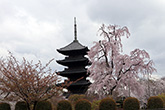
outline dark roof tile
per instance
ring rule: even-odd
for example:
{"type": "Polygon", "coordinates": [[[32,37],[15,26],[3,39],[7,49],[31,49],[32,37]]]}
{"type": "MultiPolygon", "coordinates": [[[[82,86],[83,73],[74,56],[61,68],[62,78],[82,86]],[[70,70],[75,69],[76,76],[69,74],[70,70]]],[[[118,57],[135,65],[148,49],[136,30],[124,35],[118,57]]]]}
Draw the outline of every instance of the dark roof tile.
{"type": "Polygon", "coordinates": [[[77,41],[79,40],[75,40],[68,45],[62,48],[58,49],[58,51],[66,51],[77,50],[81,50],[86,48],[88,47],[84,46],[77,41]]]}

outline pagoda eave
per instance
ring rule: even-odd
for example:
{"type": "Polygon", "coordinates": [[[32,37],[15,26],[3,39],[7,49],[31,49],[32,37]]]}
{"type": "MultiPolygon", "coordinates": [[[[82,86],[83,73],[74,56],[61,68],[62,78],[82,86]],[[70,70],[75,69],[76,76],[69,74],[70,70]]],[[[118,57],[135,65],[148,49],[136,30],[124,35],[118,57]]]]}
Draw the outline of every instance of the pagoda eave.
{"type": "Polygon", "coordinates": [[[82,73],[86,74],[88,72],[86,70],[83,70],[79,71],[73,71],[75,72],[71,71],[61,71],[57,72],[62,76],[66,76],[64,77],[68,76],[73,75],[73,76],[77,74],[82,74],[82,73]]]}
{"type": "Polygon", "coordinates": [[[57,60],[56,62],[64,66],[69,66],[71,64],[80,65],[78,64],[84,65],[88,65],[89,63],[88,59],[86,58],[87,59],[83,58],[85,59],[75,60],[64,60],[66,59],[62,60],[57,60]]]}
{"type": "Polygon", "coordinates": [[[69,86],[81,86],[79,85],[83,86],[92,84],[88,81],[86,82],[77,83],[73,83],[69,86]]]}
{"type": "Polygon", "coordinates": [[[82,49],[69,50],[65,50],[57,49],[58,52],[64,55],[72,55],[73,53],[73,55],[77,54],[77,53],[86,55],[88,53],[86,52],[90,50],[86,47],[82,49]]]}

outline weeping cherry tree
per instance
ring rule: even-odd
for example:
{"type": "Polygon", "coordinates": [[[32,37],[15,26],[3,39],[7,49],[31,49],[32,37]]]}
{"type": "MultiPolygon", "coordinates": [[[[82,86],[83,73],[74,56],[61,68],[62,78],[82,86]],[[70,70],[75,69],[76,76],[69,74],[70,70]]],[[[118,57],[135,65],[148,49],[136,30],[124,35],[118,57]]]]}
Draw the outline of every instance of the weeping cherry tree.
{"type": "Polygon", "coordinates": [[[90,86],[88,92],[90,94],[98,94],[99,96],[112,95],[114,91],[118,93],[119,93],[119,95],[129,96],[130,92],[135,94],[142,95],[143,95],[144,91],[143,87],[140,84],[138,80],[140,76],[141,75],[146,76],[147,74],[151,74],[156,70],[153,65],[154,65],[152,60],[150,59],[150,55],[144,50],[136,49],[130,52],[130,54],[124,54],[122,48],[123,50],[122,40],[124,37],[129,38],[130,34],[128,28],[126,27],[121,27],[117,25],[112,25],[106,26],[103,24],[99,30],[100,34],[100,36],[104,38],[98,42],[94,42],[94,45],[90,50],[88,54],[89,58],[92,63],[92,64],[89,69],[90,73],[90,78],[93,82],[90,86]]]}

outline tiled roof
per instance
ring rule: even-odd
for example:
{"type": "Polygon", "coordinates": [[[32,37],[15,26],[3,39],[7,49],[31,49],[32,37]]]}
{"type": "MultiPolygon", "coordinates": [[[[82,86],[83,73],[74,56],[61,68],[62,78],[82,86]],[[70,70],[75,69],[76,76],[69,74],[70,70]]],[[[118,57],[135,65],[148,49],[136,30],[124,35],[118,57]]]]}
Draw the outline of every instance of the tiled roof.
{"type": "Polygon", "coordinates": [[[79,40],[75,40],[68,45],[62,48],[56,50],[61,51],[66,51],[77,50],[81,50],[86,48],[88,47],[84,46],[77,41],[79,40]]]}

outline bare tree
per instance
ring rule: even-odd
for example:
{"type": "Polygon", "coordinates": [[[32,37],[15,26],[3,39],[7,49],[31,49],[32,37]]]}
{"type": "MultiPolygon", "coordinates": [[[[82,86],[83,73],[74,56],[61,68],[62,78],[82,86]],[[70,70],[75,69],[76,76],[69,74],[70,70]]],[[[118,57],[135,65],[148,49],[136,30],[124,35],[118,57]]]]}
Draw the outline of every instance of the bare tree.
{"type": "Polygon", "coordinates": [[[2,95],[3,93],[4,99],[9,100],[16,100],[20,99],[26,102],[27,104],[28,110],[34,110],[36,105],[38,101],[41,101],[49,99],[54,96],[59,96],[61,93],[62,95],[62,87],[56,85],[60,80],[56,73],[54,72],[49,68],[48,69],[49,64],[53,61],[53,59],[48,62],[44,67],[39,60],[39,62],[33,65],[33,61],[30,62],[23,58],[22,62],[18,62],[14,56],[9,51],[9,55],[6,59],[4,58],[0,58],[0,75],[1,73],[0,80],[0,91],[2,95]],[[33,105],[32,107],[30,106],[33,105]]]}

